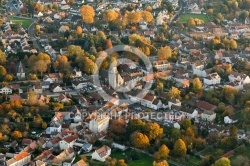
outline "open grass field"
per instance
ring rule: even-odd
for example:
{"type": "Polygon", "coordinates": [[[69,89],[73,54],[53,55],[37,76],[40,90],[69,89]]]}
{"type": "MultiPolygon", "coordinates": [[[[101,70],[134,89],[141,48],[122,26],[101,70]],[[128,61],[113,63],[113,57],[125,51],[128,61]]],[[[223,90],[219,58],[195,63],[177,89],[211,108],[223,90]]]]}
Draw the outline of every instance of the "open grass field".
{"type": "Polygon", "coordinates": [[[195,19],[195,18],[203,20],[205,23],[209,22],[207,15],[201,14],[186,13],[186,14],[181,15],[177,21],[177,22],[182,23],[187,23],[187,22],[191,17],[195,19]]]}
{"type": "Polygon", "coordinates": [[[24,29],[26,29],[30,26],[33,21],[32,20],[27,18],[27,19],[22,18],[12,17],[11,20],[12,22],[17,24],[21,24],[24,29]]]}

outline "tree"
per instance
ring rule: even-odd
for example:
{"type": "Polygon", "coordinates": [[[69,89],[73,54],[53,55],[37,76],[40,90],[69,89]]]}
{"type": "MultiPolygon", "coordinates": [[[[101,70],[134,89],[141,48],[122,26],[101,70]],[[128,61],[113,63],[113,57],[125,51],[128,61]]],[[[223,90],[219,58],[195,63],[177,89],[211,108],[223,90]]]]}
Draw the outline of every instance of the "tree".
{"type": "Polygon", "coordinates": [[[0,50],[0,64],[2,64],[6,62],[6,54],[0,50]]]}
{"type": "Polygon", "coordinates": [[[5,134],[9,134],[11,130],[9,126],[7,125],[9,124],[2,124],[1,127],[1,131],[5,136],[5,134]]]}
{"type": "Polygon", "coordinates": [[[68,51],[66,55],[67,56],[69,60],[73,60],[77,57],[83,57],[85,53],[83,49],[79,46],[74,45],[70,45],[69,47],[68,45],[68,51]]]}
{"type": "Polygon", "coordinates": [[[119,13],[114,10],[110,9],[106,11],[103,13],[103,19],[108,22],[113,22],[117,20],[119,16],[119,13]]]}
{"type": "Polygon", "coordinates": [[[105,165],[112,166],[116,166],[117,162],[117,160],[110,157],[107,157],[105,163],[107,164],[105,165]]]}
{"type": "Polygon", "coordinates": [[[249,16],[249,12],[245,10],[241,12],[239,18],[244,22],[246,18],[250,17],[249,16]]]}
{"type": "Polygon", "coordinates": [[[229,74],[232,72],[232,65],[230,64],[229,63],[226,67],[226,73],[229,74]]]}
{"type": "Polygon", "coordinates": [[[171,57],[172,57],[172,51],[170,47],[168,46],[164,47],[161,47],[158,51],[157,56],[158,54],[158,60],[166,60],[171,57]]]}
{"type": "Polygon", "coordinates": [[[147,11],[142,11],[142,18],[145,22],[149,22],[148,23],[153,21],[153,16],[151,12],[147,11]]]}
{"type": "Polygon", "coordinates": [[[207,14],[211,17],[213,14],[213,9],[208,9],[207,12],[207,14]]]}
{"type": "Polygon", "coordinates": [[[149,145],[149,141],[148,137],[140,132],[134,132],[131,136],[131,141],[133,145],[137,148],[142,149],[147,149],[149,145]]]}
{"type": "Polygon", "coordinates": [[[221,158],[215,162],[212,166],[231,166],[230,161],[228,158],[223,157],[221,158]]]}
{"type": "Polygon", "coordinates": [[[88,57],[87,56],[84,60],[84,71],[88,74],[93,74],[95,70],[95,63],[88,57]]]}
{"type": "Polygon", "coordinates": [[[33,105],[37,104],[38,100],[37,97],[37,93],[33,91],[29,91],[28,94],[28,100],[27,102],[29,105],[33,105]]]}
{"type": "Polygon", "coordinates": [[[69,64],[67,56],[64,55],[60,56],[62,55],[58,55],[57,58],[58,65],[58,69],[62,71],[63,70],[68,70],[70,66],[70,62],[69,64]]]}
{"type": "Polygon", "coordinates": [[[237,49],[238,45],[237,47],[237,42],[235,40],[231,39],[230,42],[230,48],[233,49],[237,49]]]}
{"type": "Polygon", "coordinates": [[[47,64],[43,62],[45,61],[41,60],[38,60],[40,61],[35,62],[32,68],[35,72],[36,71],[41,72],[41,77],[42,75],[42,73],[46,71],[47,69],[47,64]]]}
{"type": "Polygon", "coordinates": [[[195,20],[191,17],[191,19],[190,17],[187,23],[188,28],[192,28],[196,26],[195,20]]]}
{"type": "Polygon", "coordinates": [[[110,123],[109,127],[109,131],[113,133],[118,135],[126,133],[125,132],[126,124],[124,120],[122,119],[114,119],[116,120],[111,120],[110,123]]]}
{"type": "Polygon", "coordinates": [[[219,21],[223,21],[224,19],[223,15],[220,13],[219,12],[216,16],[216,17],[219,21]]]}
{"type": "Polygon", "coordinates": [[[131,24],[135,24],[139,23],[140,19],[141,21],[142,16],[140,11],[136,11],[138,12],[129,12],[127,15],[128,22],[131,24]]]}
{"type": "Polygon", "coordinates": [[[154,161],[153,164],[153,166],[169,166],[168,162],[165,160],[158,162],[154,161]]]}
{"type": "Polygon", "coordinates": [[[22,139],[22,133],[19,131],[15,130],[11,135],[12,138],[16,140],[20,139],[21,137],[22,139]]]}
{"type": "Polygon", "coordinates": [[[144,128],[145,132],[145,133],[150,141],[152,140],[159,139],[162,137],[163,133],[163,128],[160,127],[158,123],[152,122],[154,123],[149,122],[147,123],[146,124],[144,128]]]}
{"type": "Polygon", "coordinates": [[[29,58],[27,63],[29,68],[33,68],[32,67],[37,60],[37,59],[36,55],[31,55],[29,58]]]}
{"type": "Polygon", "coordinates": [[[47,123],[45,122],[42,123],[42,128],[45,129],[47,128],[47,123]]]}
{"type": "Polygon", "coordinates": [[[163,144],[159,149],[158,151],[154,153],[154,158],[158,160],[162,159],[166,159],[168,156],[170,151],[167,146],[163,144]]]}
{"type": "Polygon", "coordinates": [[[152,7],[151,6],[147,6],[145,10],[151,12],[152,11],[152,7]]]}
{"type": "Polygon", "coordinates": [[[237,127],[233,125],[233,126],[230,127],[229,132],[229,136],[233,144],[237,144],[238,138],[238,128],[237,127]]]}
{"type": "Polygon", "coordinates": [[[124,159],[120,159],[118,162],[118,166],[127,166],[127,165],[124,159]]]}
{"type": "Polygon", "coordinates": [[[144,122],[140,119],[133,119],[129,120],[129,123],[127,124],[126,131],[128,134],[129,135],[130,135],[134,132],[138,130],[139,131],[140,131],[144,128],[145,124],[145,122],[144,122]]]}
{"type": "Polygon", "coordinates": [[[171,99],[180,99],[181,98],[180,95],[181,93],[178,89],[178,88],[172,86],[172,87],[167,94],[169,95],[167,96],[171,99]]]}
{"type": "Polygon", "coordinates": [[[77,26],[76,31],[78,35],[82,35],[82,33],[83,31],[81,26],[77,26]]]}
{"type": "Polygon", "coordinates": [[[94,22],[95,12],[93,7],[88,5],[82,5],[80,9],[80,11],[83,21],[84,22],[88,24],[90,24],[94,22]]]}
{"type": "Polygon", "coordinates": [[[181,123],[181,127],[185,130],[188,130],[186,129],[192,126],[192,123],[190,119],[184,119],[181,123]]]}
{"type": "Polygon", "coordinates": [[[201,91],[202,89],[202,84],[199,78],[197,76],[195,79],[194,77],[192,84],[193,82],[193,92],[197,93],[201,91]]]}
{"type": "Polygon", "coordinates": [[[215,161],[214,157],[212,155],[208,155],[206,156],[202,159],[202,160],[200,164],[200,166],[211,166],[215,161]]]}
{"type": "Polygon", "coordinates": [[[0,64],[0,76],[2,77],[6,75],[7,73],[6,69],[2,66],[0,64]]]}
{"type": "Polygon", "coordinates": [[[162,82],[158,82],[157,85],[157,90],[160,95],[163,91],[164,87],[164,86],[162,82]]]}
{"type": "Polygon", "coordinates": [[[206,143],[205,139],[200,138],[196,138],[194,141],[194,147],[199,150],[203,149],[204,147],[205,149],[206,143]]]}
{"type": "Polygon", "coordinates": [[[232,166],[250,166],[250,159],[248,157],[240,155],[238,155],[232,162],[232,166]]]}
{"type": "Polygon", "coordinates": [[[109,49],[113,47],[111,39],[109,39],[111,38],[107,39],[106,45],[106,49],[109,49]]]}
{"type": "Polygon", "coordinates": [[[187,149],[185,143],[182,139],[178,139],[175,143],[174,145],[174,149],[173,150],[175,155],[180,157],[184,157],[186,155],[187,151],[187,149]]]}
{"type": "Polygon", "coordinates": [[[35,26],[35,33],[38,34],[40,33],[40,26],[41,25],[37,24],[35,26]]]}

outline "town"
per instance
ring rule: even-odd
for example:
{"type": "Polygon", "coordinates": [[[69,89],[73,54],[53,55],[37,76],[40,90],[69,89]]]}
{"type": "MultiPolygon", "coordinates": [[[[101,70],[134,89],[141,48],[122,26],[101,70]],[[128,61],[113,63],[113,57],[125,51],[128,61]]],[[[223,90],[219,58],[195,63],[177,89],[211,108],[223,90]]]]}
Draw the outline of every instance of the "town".
{"type": "Polygon", "coordinates": [[[250,165],[250,16],[250,0],[222,0],[111,0],[107,1],[95,0],[0,0],[0,7],[0,122],[0,166],[7,166],[237,166],[250,165]]]}

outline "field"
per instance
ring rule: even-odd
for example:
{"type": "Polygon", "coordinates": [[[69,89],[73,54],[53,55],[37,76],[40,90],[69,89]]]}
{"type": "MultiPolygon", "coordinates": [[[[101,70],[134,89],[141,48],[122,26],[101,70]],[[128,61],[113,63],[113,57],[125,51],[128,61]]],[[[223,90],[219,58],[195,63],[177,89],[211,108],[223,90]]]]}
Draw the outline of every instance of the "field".
{"type": "Polygon", "coordinates": [[[177,22],[182,23],[188,23],[186,22],[190,19],[189,18],[193,17],[191,18],[197,18],[202,20],[206,23],[209,22],[207,15],[201,14],[196,14],[189,13],[181,15],[179,19],[178,18],[177,22]]]}
{"type": "Polygon", "coordinates": [[[11,20],[12,22],[17,24],[21,24],[24,29],[26,29],[30,26],[33,21],[30,19],[26,19],[22,18],[12,17],[11,20]]]}

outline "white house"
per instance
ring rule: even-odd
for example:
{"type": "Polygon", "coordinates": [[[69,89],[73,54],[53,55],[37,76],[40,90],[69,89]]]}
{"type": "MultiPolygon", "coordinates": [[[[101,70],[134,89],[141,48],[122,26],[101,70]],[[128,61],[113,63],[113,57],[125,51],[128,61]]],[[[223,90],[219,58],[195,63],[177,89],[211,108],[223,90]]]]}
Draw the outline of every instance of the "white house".
{"type": "Polygon", "coordinates": [[[105,145],[100,148],[96,150],[92,153],[92,159],[93,159],[103,162],[107,159],[106,158],[110,156],[111,152],[111,148],[105,145]]]}
{"type": "Polygon", "coordinates": [[[60,141],[59,144],[60,149],[63,150],[68,148],[72,148],[74,144],[74,142],[78,139],[78,135],[74,135],[67,137],[60,141]]]}
{"type": "Polygon", "coordinates": [[[203,79],[204,84],[207,85],[213,85],[220,84],[221,78],[218,74],[217,72],[213,73],[212,73],[208,75],[208,76],[203,79]]]}
{"type": "Polygon", "coordinates": [[[12,94],[12,89],[7,87],[4,87],[0,89],[0,94],[12,94]]]}
{"type": "Polygon", "coordinates": [[[224,119],[224,123],[227,124],[231,124],[239,122],[238,121],[238,119],[234,116],[225,116],[224,119]]]}
{"type": "Polygon", "coordinates": [[[170,69],[171,65],[167,60],[158,60],[153,62],[153,66],[159,71],[163,71],[169,69],[170,69]]]}
{"type": "Polygon", "coordinates": [[[236,81],[232,82],[229,82],[227,86],[230,86],[238,90],[243,90],[243,82],[241,81],[236,81]]]}
{"type": "Polygon", "coordinates": [[[232,72],[228,77],[230,82],[238,81],[242,81],[244,85],[247,84],[249,84],[250,82],[250,80],[249,76],[248,76],[245,74],[244,73],[232,72]]]}
{"type": "Polygon", "coordinates": [[[82,89],[82,88],[87,86],[87,82],[85,81],[75,81],[73,82],[72,83],[72,87],[75,89],[82,89]]]}
{"type": "Polygon", "coordinates": [[[109,125],[109,123],[110,117],[106,116],[107,117],[103,117],[92,119],[89,123],[89,128],[92,132],[97,133],[97,132],[106,131],[109,125]]]}
{"type": "Polygon", "coordinates": [[[201,118],[202,120],[212,122],[210,121],[214,121],[216,117],[216,113],[213,111],[204,111],[203,113],[202,111],[201,118]]]}
{"type": "Polygon", "coordinates": [[[188,108],[184,108],[179,111],[182,112],[185,116],[185,118],[194,119],[192,118],[197,118],[198,116],[198,111],[195,109],[188,108]]]}

